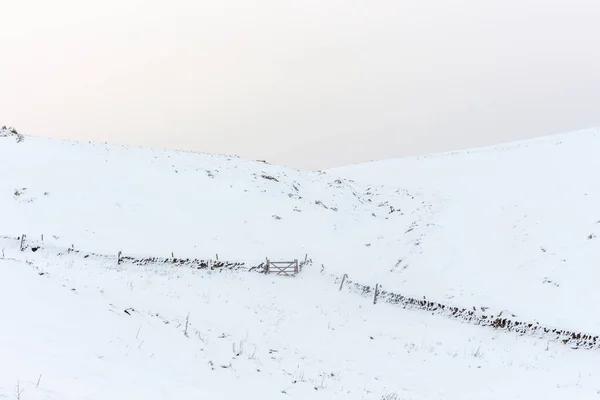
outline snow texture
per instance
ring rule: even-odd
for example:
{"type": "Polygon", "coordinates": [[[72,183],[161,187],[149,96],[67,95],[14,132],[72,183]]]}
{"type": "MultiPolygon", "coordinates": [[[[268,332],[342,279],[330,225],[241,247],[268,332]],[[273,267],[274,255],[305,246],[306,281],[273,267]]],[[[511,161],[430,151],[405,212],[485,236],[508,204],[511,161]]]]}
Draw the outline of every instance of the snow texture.
{"type": "Polygon", "coordinates": [[[303,172],[234,157],[40,139],[5,130],[0,131],[0,399],[232,399],[531,399],[598,398],[600,394],[600,360],[598,347],[579,345],[600,332],[600,320],[593,312],[600,299],[596,286],[599,276],[600,186],[594,176],[600,168],[600,130],[589,130],[501,146],[345,167],[323,172],[303,172]],[[265,260],[300,259],[303,272],[292,278],[263,274],[265,260]],[[527,332],[482,322],[506,318],[556,330],[527,332]],[[579,339],[565,340],[557,331],[579,334],[579,339]],[[474,318],[454,318],[454,308],[474,318]],[[375,284],[380,292],[376,305],[373,300],[375,284]]]}

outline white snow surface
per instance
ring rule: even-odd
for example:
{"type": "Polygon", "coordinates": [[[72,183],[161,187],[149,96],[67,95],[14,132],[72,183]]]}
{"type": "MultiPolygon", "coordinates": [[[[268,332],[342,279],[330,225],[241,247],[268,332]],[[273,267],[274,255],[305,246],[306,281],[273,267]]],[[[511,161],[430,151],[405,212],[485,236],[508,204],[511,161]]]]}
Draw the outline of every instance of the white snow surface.
{"type": "Polygon", "coordinates": [[[434,203],[435,215],[430,215],[427,224],[415,217],[415,223],[419,228],[419,238],[411,244],[401,241],[395,256],[403,260],[402,265],[379,279],[401,291],[468,306],[484,306],[507,311],[525,319],[596,334],[600,332],[600,316],[593,315],[594,304],[600,304],[600,294],[596,283],[600,281],[600,187],[600,128],[581,131],[499,146],[399,160],[393,160],[343,168],[334,171],[348,178],[386,188],[401,187],[410,191],[420,191],[434,195],[440,200],[434,203]]]}
{"type": "Polygon", "coordinates": [[[353,280],[409,295],[465,307],[476,306],[511,313],[522,319],[573,330],[600,334],[600,319],[595,312],[600,256],[600,185],[594,175],[600,170],[600,130],[589,130],[501,146],[407,159],[382,161],[311,174],[233,157],[41,139],[0,133],[0,398],[41,399],[288,399],[588,399],[600,397],[600,355],[597,350],[574,350],[559,343],[474,326],[427,313],[374,302],[356,294],[340,290],[330,275],[348,274],[353,280]],[[115,263],[118,250],[125,255],[208,258],[257,264],[266,259],[313,259],[297,277],[289,278],[243,271],[210,271],[161,265],[138,266],[115,263]],[[42,249],[20,251],[18,237],[23,234],[42,249]],[[109,256],[102,257],[67,251],[68,247],[109,256]]]}

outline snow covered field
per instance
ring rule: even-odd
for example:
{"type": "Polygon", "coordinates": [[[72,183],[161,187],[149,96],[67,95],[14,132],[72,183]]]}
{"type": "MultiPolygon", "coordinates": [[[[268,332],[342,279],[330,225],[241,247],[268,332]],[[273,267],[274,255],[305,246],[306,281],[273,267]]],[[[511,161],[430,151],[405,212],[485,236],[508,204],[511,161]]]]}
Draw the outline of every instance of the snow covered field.
{"type": "Polygon", "coordinates": [[[322,172],[307,173],[231,157],[59,141],[0,134],[0,318],[0,398],[43,399],[156,399],[307,398],[338,399],[552,399],[600,397],[600,356],[597,350],[574,350],[562,344],[461,323],[439,316],[384,304],[339,289],[330,274],[348,274],[352,279],[369,285],[379,283],[386,289],[466,307],[484,307],[563,328],[600,333],[600,318],[593,313],[598,302],[597,279],[600,187],[593,175],[600,168],[600,132],[593,130],[492,148],[353,166],[322,172]],[[127,255],[206,258],[257,263],[270,259],[310,258],[314,261],[293,279],[242,271],[210,271],[161,265],[116,264],[118,250],[127,255]],[[20,251],[17,237],[23,234],[43,248],[20,251]],[[107,255],[100,258],[67,251],[68,247],[107,255]]]}

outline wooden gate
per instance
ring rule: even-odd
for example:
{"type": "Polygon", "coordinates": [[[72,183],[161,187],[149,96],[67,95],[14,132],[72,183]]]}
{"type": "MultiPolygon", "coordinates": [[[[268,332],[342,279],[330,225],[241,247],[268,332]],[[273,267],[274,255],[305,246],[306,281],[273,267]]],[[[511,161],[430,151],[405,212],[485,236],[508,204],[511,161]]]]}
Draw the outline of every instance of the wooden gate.
{"type": "Polygon", "coordinates": [[[299,264],[297,259],[293,261],[279,261],[275,262],[273,261],[267,260],[267,273],[275,273],[276,275],[293,276],[299,273],[299,264]]]}

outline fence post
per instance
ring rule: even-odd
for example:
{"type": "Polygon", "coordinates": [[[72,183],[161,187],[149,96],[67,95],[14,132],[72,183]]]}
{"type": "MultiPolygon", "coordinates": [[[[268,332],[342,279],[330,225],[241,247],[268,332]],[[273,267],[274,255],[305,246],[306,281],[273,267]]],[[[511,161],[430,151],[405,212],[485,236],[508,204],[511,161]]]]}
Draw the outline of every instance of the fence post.
{"type": "Polygon", "coordinates": [[[298,261],[296,258],[294,261],[294,273],[297,274],[299,273],[299,266],[298,261]]]}
{"type": "Polygon", "coordinates": [[[41,235],[41,240],[43,243],[44,237],[43,232],[41,235]]]}
{"type": "Polygon", "coordinates": [[[24,251],[24,243],[26,235],[24,234],[22,234],[21,238],[20,247],[20,251],[24,251]]]}
{"type": "Polygon", "coordinates": [[[266,260],[265,274],[268,274],[270,272],[269,269],[269,261],[267,257],[266,260]]]}
{"type": "Polygon", "coordinates": [[[376,284],[374,296],[373,304],[376,304],[379,291],[379,284],[376,284]]]}
{"type": "Polygon", "coordinates": [[[219,261],[219,257],[217,253],[216,256],[216,261],[219,261]]]}
{"type": "Polygon", "coordinates": [[[347,278],[347,274],[344,274],[340,285],[339,291],[341,291],[346,278],[347,278]]]}
{"type": "Polygon", "coordinates": [[[119,251],[118,254],[117,264],[120,265],[121,261],[121,257],[122,253],[123,252],[119,251]]]}

